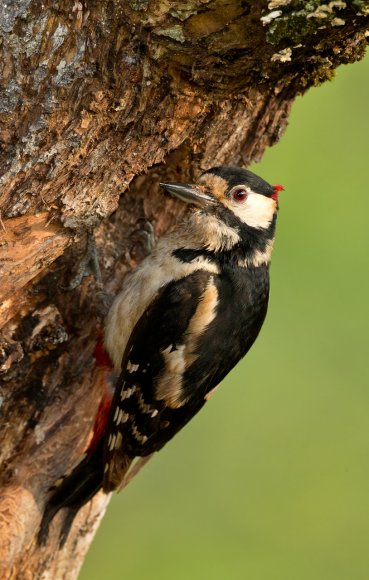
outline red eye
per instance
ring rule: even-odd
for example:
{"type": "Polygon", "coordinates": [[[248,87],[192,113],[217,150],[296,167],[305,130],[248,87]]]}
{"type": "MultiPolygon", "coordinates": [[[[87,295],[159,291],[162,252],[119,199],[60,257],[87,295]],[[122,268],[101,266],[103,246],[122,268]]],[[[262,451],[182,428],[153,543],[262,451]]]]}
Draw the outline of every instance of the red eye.
{"type": "Polygon", "coordinates": [[[239,201],[237,202],[244,201],[247,197],[247,192],[243,189],[238,189],[233,192],[232,196],[234,200],[239,201]]]}

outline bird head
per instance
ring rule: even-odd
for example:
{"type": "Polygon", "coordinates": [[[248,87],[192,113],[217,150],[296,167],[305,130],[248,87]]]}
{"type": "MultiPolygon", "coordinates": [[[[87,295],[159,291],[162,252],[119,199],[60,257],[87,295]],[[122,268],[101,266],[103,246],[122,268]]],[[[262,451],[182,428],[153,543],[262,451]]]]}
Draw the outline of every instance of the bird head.
{"type": "Polygon", "coordinates": [[[192,205],[197,209],[195,213],[197,223],[203,227],[209,239],[208,246],[214,249],[230,249],[235,245],[259,246],[262,239],[266,242],[274,239],[276,216],[278,205],[278,193],[284,188],[280,185],[272,186],[264,180],[250,171],[242,168],[230,166],[223,166],[210,169],[203,173],[196,184],[162,183],[162,187],[171,194],[192,205]]]}

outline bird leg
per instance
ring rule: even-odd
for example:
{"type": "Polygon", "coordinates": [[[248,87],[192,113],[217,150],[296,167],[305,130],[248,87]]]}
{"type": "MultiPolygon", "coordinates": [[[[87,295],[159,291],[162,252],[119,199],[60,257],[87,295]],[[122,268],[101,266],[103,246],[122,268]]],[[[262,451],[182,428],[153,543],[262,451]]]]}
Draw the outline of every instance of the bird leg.
{"type": "Polygon", "coordinates": [[[84,254],[79,264],[77,272],[65,290],[72,291],[79,287],[84,277],[91,275],[95,278],[95,290],[94,294],[96,299],[96,312],[101,321],[104,319],[111,306],[114,296],[104,290],[99,262],[99,258],[93,231],[87,232],[86,247],[84,254]]]}
{"type": "Polygon", "coordinates": [[[146,218],[139,218],[136,223],[137,228],[131,233],[130,238],[132,242],[132,245],[130,249],[130,255],[134,261],[139,262],[150,254],[154,248],[156,243],[153,226],[150,221],[146,218]]]}
{"type": "Polygon", "coordinates": [[[102,288],[102,281],[96,245],[94,235],[90,230],[87,234],[87,240],[85,253],[79,265],[77,273],[71,281],[66,289],[69,291],[75,290],[80,284],[83,278],[91,274],[95,277],[98,288],[102,288]]]}

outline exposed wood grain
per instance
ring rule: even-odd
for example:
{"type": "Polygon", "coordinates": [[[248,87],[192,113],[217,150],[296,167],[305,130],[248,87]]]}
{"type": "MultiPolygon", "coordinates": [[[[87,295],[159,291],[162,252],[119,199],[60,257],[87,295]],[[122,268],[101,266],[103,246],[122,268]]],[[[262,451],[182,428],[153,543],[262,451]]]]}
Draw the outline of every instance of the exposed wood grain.
{"type": "MultiPolygon", "coordinates": [[[[0,289],[0,324],[10,312],[10,307],[16,308],[16,302],[14,302],[14,294],[20,291],[30,281],[44,272],[58,257],[62,255],[72,238],[71,234],[60,224],[53,223],[48,212],[40,214],[20,217],[3,221],[3,231],[0,235],[0,274],[2,281],[0,289]]],[[[18,311],[13,310],[13,314],[18,311]]]]}

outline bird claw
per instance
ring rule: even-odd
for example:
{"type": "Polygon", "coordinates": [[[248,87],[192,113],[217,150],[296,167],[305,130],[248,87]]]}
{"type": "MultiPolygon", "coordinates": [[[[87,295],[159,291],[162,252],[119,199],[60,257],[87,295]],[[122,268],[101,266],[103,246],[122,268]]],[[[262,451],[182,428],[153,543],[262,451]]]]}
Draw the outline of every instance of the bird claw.
{"type": "Polygon", "coordinates": [[[98,287],[102,289],[102,282],[101,273],[96,245],[94,236],[92,232],[87,232],[87,241],[85,253],[80,263],[76,274],[65,289],[65,290],[70,291],[75,290],[81,283],[83,278],[92,274],[96,280],[98,287]]]}
{"type": "Polygon", "coordinates": [[[105,318],[113,300],[113,296],[104,290],[99,262],[99,258],[94,235],[91,231],[87,233],[86,249],[84,255],[79,264],[76,275],[72,279],[67,287],[62,287],[63,290],[72,291],[79,287],[84,277],[92,275],[96,281],[94,294],[96,299],[96,309],[98,314],[101,318],[105,318]]]}
{"type": "Polygon", "coordinates": [[[152,252],[155,246],[155,240],[154,229],[152,223],[146,218],[139,218],[136,223],[138,227],[131,233],[130,237],[132,241],[132,245],[129,253],[132,258],[136,261],[140,261],[147,256],[152,252]]]}

